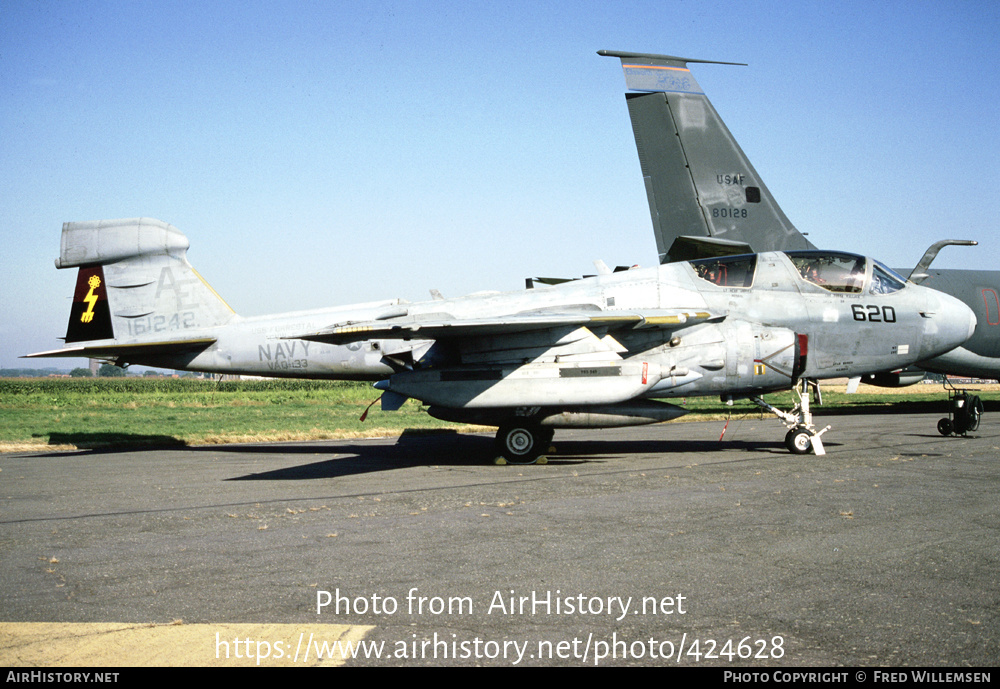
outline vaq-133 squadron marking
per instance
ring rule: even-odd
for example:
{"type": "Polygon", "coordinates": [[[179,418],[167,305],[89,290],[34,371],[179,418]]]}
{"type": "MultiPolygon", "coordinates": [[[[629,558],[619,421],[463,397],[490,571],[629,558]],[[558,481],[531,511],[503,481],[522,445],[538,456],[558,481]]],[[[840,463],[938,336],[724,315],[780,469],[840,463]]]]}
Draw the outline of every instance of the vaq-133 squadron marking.
{"type": "MultiPolygon", "coordinates": [[[[408,397],[421,401],[431,415],[444,420],[498,426],[497,447],[508,463],[532,463],[545,453],[555,428],[628,426],[669,420],[687,413],[684,408],[659,400],[703,395],[750,399],[779,416],[788,428],[785,441],[791,451],[823,453],[822,430],[813,425],[808,390],[820,380],[896,370],[937,358],[965,343],[977,328],[975,314],[957,298],[909,281],[873,259],[838,251],[770,251],[676,261],[649,268],[610,270],[598,262],[599,275],[575,280],[529,280],[528,289],[411,303],[397,299],[257,317],[239,317],[191,266],[186,257],[189,241],[178,229],[156,219],[130,219],[64,223],[57,267],[80,269],[64,348],[31,357],[89,357],[113,362],[216,373],[375,381],[385,411],[398,409],[408,397]],[[763,393],[796,388],[800,402],[790,411],[777,410],[762,399],[763,393]]],[[[681,59],[601,52],[632,60],[625,68],[630,87],[662,94],[664,86],[688,124],[706,121],[709,105],[681,59]]],[[[749,174],[715,155],[712,127],[702,127],[700,156],[712,175],[738,175],[728,187],[750,203],[772,203],[763,187],[744,186],[749,174]]],[[[675,206],[701,211],[689,181],[673,192],[675,206]]],[[[642,150],[639,158],[675,153],[642,150]]]]}

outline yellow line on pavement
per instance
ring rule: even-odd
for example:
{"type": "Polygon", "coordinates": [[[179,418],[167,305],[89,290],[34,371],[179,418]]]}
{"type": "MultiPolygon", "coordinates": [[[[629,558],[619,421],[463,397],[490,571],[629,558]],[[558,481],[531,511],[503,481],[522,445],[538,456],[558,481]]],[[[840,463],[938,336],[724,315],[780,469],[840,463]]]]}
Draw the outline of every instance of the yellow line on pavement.
{"type": "Polygon", "coordinates": [[[342,648],[355,648],[374,627],[359,625],[319,624],[188,624],[178,621],[166,624],[87,623],[0,623],[0,666],[61,667],[88,666],[92,667],[177,666],[250,666],[343,665],[346,660],[342,648]]]}

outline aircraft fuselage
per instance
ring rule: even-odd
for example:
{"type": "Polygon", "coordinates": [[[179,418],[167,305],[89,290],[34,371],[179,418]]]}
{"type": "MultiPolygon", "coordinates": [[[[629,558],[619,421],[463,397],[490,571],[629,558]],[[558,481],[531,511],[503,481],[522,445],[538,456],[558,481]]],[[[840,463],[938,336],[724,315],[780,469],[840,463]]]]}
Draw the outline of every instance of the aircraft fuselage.
{"type": "Polygon", "coordinates": [[[667,397],[706,394],[738,395],[790,387],[796,378],[850,377],[875,370],[900,368],[941,354],[966,340],[974,323],[968,308],[942,293],[912,284],[889,294],[876,294],[866,287],[852,293],[836,293],[802,279],[787,255],[775,252],[758,255],[752,282],[747,286],[718,285],[700,276],[692,263],[676,263],[577,280],[550,287],[413,303],[386,301],[339,308],[236,319],[225,325],[183,333],[186,338],[213,337],[217,342],[199,353],[136,355],[130,363],[209,372],[320,379],[389,380],[389,388],[436,405],[470,407],[576,404],[592,401],[613,403],[636,397],[667,397]],[[339,345],[299,337],[339,322],[416,322],[444,316],[459,322],[482,316],[540,314],[582,310],[608,317],[620,313],[656,313],[667,310],[712,314],[699,322],[665,330],[661,327],[566,326],[559,332],[483,335],[434,348],[436,337],[361,338],[339,345]],[[403,363],[393,363],[393,356],[403,353],[403,363]],[[551,377],[562,385],[543,385],[551,377]],[[454,370],[453,380],[440,380],[454,370]]]}

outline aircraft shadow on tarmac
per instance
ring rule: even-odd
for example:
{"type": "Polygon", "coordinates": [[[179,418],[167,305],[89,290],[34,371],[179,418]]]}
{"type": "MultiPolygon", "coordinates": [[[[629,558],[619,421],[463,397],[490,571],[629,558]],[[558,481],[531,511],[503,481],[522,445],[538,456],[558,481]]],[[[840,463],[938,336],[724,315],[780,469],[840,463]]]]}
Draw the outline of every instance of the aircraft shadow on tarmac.
{"type": "MultiPolygon", "coordinates": [[[[234,481],[270,481],[324,479],[422,466],[489,466],[497,454],[492,436],[451,433],[424,433],[404,434],[393,444],[352,441],[280,445],[268,444],[228,446],[225,452],[280,454],[339,455],[333,458],[227,479],[234,481]]],[[[740,452],[740,459],[750,458],[745,452],[788,454],[782,441],[734,441],[654,440],[647,439],[631,440],[560,440],[558,434],[553,442],[557,452],[547,455],[547,465],[594,464],[641,454],[740,452]]],[[[496,472],[509,471],[517,466],[496,466],[496,472]]]]}
{"type": "MultiPolygon", "coordinates": [[[[169,435],[76,432],[48,434],[50,445],[74,445],[80,449],[48,452],[41,457],[78,456],[81,451],[91,454],[173,451],[242,453],[293,455],[322,455],[335,457],[293,467],[228,479],[233,480],[297,480],[335,477],[421,466],[482,466],[492,464],[497,454],[493,438],[486,434],[464,434],[448,430],[429,431],[414,429],[405,431],[394,443],[365,440],[189,446],[182,440],[169,435]]],[[[546,456],[549,465],[593,463],[635,454],[692,453],[731,451],[777,453],[788,453],[782,442],[729,440],[723,442],[673,439],[568,439],[557,435],[553,443],[557,451],[546,456]]],[[[498,466],[498,472],[507,467],[498,466]]]]}
{"type": "Polygon", "coordinates": [[[78,450],[54,452],[45,456],[56,456],[77,454],[80,450],[94,452],[124,452],[148,450],[161,450],[167,448],[183,448],[188,446],[184,440],[168,435],[110,432],[50,432],[46,434],[35,434],[34,437],[48,437],[48,445],[74,445],[78,450]]]}

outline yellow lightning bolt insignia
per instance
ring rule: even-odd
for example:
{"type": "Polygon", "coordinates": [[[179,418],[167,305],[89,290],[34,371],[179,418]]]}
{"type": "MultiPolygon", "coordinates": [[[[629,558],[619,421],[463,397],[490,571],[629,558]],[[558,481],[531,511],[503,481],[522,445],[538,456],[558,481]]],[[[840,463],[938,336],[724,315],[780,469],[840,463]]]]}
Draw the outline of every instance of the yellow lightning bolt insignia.
{"type": "Polygon", "coordinates": [[[88,323],[92,321],[94,316],[94,308],[99,298],[94,292],[101,283],[100,279],[97,275],[93,275],[88,279],[89,290],[83,301],[88,303],[88,308],[81,316],[81,322],[88,323]]]}

